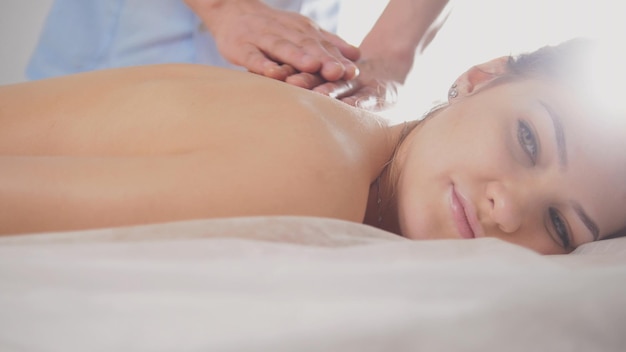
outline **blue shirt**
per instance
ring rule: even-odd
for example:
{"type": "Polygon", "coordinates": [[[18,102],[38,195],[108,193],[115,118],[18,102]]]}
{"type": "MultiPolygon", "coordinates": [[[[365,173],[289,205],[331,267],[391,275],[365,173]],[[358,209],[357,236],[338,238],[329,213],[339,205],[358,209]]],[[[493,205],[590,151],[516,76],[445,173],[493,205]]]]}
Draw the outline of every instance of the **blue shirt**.
{"type": "MultiPolygon", "coordinates": [[[[139,65],[176,62],[189,63],[198,63],[242,69],[227,62],[219,53],[212,37],[203,27],[201,21],[186,5],[183,0],[56,0],[53,4],[34,52],[27,67],[26,74],[29,79],[37,79],[99,69],[139,65]]],[[[310,18],[328,31],[336,32],[339,9],[339,0],[265,0],[266,3],[280,9],[298,12],[310,18]]]]}

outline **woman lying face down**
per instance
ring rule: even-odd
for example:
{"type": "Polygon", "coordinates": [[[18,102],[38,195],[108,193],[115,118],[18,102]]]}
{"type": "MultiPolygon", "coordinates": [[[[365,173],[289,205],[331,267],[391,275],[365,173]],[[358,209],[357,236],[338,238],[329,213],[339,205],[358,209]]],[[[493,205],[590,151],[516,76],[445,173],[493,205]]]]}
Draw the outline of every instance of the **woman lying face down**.
{"type": "Polygon", "coordinates": [[[0,233],[12,234],[108,227],[203,218],[268,215],[292,215],[329,217],[370,224],[412,239],[496,237],[546,254],[567,253],[583,243],[623,234],[626,223],[626,156],[622,153],[624,122],[598,123],[596,116],[602,111],[582,93],[579,74],[589,64],[577,59],[588,50],[585,42],[574,41],[516,58],[500,58],[472,68],[458,78],[450,92],[449,103],[431,112],[424,120],[390,126],[380,117],[311,92],[250,74],[204,66],[184,65],[163,65],[107,70],[0,87],[0,233]]]}

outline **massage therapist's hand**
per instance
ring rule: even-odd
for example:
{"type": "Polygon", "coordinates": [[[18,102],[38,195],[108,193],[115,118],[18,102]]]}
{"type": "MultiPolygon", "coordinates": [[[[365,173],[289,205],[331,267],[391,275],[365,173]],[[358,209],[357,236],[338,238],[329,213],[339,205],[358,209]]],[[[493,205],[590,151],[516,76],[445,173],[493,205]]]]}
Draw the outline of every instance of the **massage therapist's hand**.
{"type": "Polygon", "coordinates": [[[187,4],[201,19],[214,38],[221,54],[233,64],[245,67],[250,71],[283,81],[296,72],[316,73],[326,81],[349,80],[359,74],[354,63],[360,56],[359,49],[349,44],[337,36],[320,28],[310,19],[297,13],[275,9],[257,0],[184,0],[187,4]]]}
{"type": "Polygon", "coordinates": [[[383,110],[392,106],[397,102],[397,97],[398,89],[401,87],[405,77],[405,73],[396,72],[387,62],[386,59],[379,59],[361,60],[357,62],[360,74],[356,78],[349,80],[341,80],[332,82],[324,81],[321,76],[316,74],[304,73],[296,73],[285,79],[288,83],[315,91],[322,94],[338,99],[350,105],[373,111],[378,111],[383,110]]]}
{"type": "Polygon", "coordinates": [[[405,82],[414,62],[415,56],[420,54],[429,44],[444,23],[450,8],[447,0],[389,0],[382,14],[360,44],[359,48],[361,55],[358,63],[360,72],[358,77],[329,82],[321,76],[304,72],[295,74],[285,79],[289,83],[311,89],[326,95],[340,99],[348,104],[372,110],[382,110],[396,103],[398,87],[405,82]]]}
{"type": "Polygon", "coordinates": [[[398,90],[405,82],[412,68],[416,53],[420,53],[427,45],[439,26],[433,24],[447,2],[442,0],[390,0],[387,6],[374,26],[365,37],[359,47],[361,55],[357,62],[359,74],[356,78],[330,81],[318,74],[306,72],[297,72],[286,78],[285,82],[304,88],[338,99],[350,105],[374,111],[379,111],[391,107],[396,103],[398,90]]]}

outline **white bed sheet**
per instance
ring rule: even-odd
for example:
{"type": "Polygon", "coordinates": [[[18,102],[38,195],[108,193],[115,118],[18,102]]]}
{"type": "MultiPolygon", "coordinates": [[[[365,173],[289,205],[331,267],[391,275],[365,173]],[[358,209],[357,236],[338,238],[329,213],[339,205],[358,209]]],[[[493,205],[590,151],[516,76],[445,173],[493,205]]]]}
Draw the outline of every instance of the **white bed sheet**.
{"type": "Polygon", "coordinates": [[[495,239],[461,240],[409,241],[369,226],[328,219],[292,217],[272,217],[191,221],[122,228],[0,238],[0,351],[433,351],[624,351],[626,346],[626,240],[618,239],[586,245],[568,256],[544,256],[495,239]]]}

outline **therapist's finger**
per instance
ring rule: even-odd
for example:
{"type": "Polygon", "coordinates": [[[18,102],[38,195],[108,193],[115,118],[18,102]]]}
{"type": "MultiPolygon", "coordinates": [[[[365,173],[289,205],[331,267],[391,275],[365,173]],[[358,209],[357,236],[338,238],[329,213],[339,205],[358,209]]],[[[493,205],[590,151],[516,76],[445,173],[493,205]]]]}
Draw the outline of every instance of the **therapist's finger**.
{"type": "Polygon", "coordinates": [[[339,99],[349,95],[355,92],[359,88],[359,84],[357,80],[350,80],[346,81],[342,80],[341,81],[329,82],[324,83],[317,86],[313,90],[321,94],[326,95],[330,97],[339,99]]]}
{"type": "Polygon", "coordinates": [[[234,63],[244,67],[251,72],[269,77],[275,79],[283,81],[288,77],[297,72],[291,65],[286,64],[282,64],[268,57],[255,46],[251,45],[246,46],[241,48],[241,56],[243,60],[234,63]]]}
{"type": "Polygon", "coordinates": [[[274,65],[268,65],[263,73],[264,76],[272,78],[283,81],[285,81],[291,76],[297,73],[296,69],[291,66],[292,65],[286,64],[276,64],[274,65]]]}
{"type": "Polygon", "coordinates": [[[286,78],[285,82],[292,85],[307,89],[312,89],[316,87],[325,82],[323,78],[318,74],[314,74],[306,72],[301,72],[290,75],[286,78]]]}
{"type": "Polygon", "coordinates": [[[347,104],[367,110],[372,111],[381,111],[389,108],[395,105],[397,101],[397,93],[394,89],[382,90],[373,86],[365,85],[358,90],[341,98],[340,100],[347,104]]]}
{"type": "MultiPolygon", "coordinates": [[[[268,57],[276,62],[286,63],[292,66],[299,71],[311,73],[319,73],[324,80],[331,81],[342,79],[353,79],[358,73],[358,69],[355,63],[343,55],[342,50],[329,41],[319,36],[306,36],[302,34],[298,36],[292,34],[285,37],[276,35],[266,35],[263,36],[258,44],[261,51],[268,57]]],[[[344,51],[350,53],[349,57],[358,57],[360,53],[357,48],[350,45],[344,42],[344,51]]]]}

